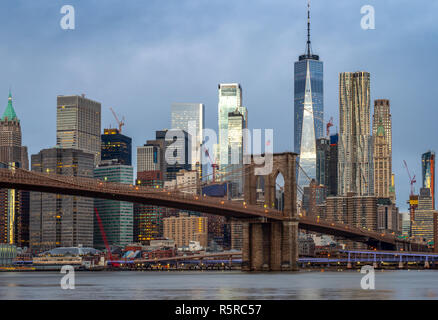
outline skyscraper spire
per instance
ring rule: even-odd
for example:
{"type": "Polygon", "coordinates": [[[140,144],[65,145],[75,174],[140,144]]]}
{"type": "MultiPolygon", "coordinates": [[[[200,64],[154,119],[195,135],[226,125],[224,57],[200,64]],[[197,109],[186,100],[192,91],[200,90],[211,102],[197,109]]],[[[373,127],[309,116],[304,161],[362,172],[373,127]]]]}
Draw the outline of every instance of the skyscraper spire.
{"type": "Polygon", "coordinates": [[[14,120],[18,120],[14,109],[12,103],[12,97],[11,90],[9,90],[8,103],[8,104],[1,120],[5,120],[6,118],[10,121],[14,120]]]}
{"type": "Polygon", "coordinates": [[[308,0],[307,20],[307,54],[309,58],[311,54],[311,48],[310,31],[310,0],[308,0]]]}

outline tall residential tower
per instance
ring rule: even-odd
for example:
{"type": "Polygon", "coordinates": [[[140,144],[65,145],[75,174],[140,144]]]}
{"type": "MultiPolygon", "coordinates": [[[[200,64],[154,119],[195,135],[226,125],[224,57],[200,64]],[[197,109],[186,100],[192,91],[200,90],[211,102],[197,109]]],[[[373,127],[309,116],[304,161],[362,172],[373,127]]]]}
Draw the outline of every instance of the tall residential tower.
{"type": "Polygon", "coordinates": [[[338,195],[344,196],[352,192],[359,196],[368,196],[373,195],[374,191],[373,174],[373,140],[370,131],[370,73],[361,71],[359,72],[345,72],[340,74],[339,83],[339,103],[340,125],[338,152],[338,195]]]}

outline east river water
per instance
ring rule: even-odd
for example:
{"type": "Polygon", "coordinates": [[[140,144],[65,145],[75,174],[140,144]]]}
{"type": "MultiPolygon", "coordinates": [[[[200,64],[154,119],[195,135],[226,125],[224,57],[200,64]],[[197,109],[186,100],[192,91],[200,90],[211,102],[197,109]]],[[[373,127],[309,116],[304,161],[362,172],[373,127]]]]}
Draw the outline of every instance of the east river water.
{"type": "Polygon", "coordinates": [[[354,271],[331,272],[303,271],[295,273],[256,273],[199,271],[179,272],[175,271],[163,272],[132,272],[128,271],[114,272],[75,272],[75,290],[63,290],[59,284],[64,274],[53,272],[0,272],[0,299],[143,299],[243,299],[438,299],[438,271],[421,270],[381,271],[376,270],[375,275],[375,290],[362,290],[360,283],[364,274],[354,271]]]}

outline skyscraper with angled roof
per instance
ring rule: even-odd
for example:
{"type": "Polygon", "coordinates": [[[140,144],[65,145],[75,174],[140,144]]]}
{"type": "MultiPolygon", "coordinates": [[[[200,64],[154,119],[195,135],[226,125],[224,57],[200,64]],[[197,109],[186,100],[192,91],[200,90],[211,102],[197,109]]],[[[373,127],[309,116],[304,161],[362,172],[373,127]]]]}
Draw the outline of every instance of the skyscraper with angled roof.
{"type": "Polygon", "coordinates": [[[323,62],[319,60],[319,56],[312,53],[310,37],[310,3],[308,9],[307,36],[306,53],[299,56],[299,60],[294,65],[294,150],[299,156],[297,160],[303,170],[298,170],[298,185],[301,189],[305,186],[309,185],[311,179],[316,179],[316,139],[323,138],[323,117],[324,113],[323,96],[323,62]]]}
{"type": "Polygon", "coordinates": [[[13,107],[12,95],[9,91],[8,104],[0,120],[0,163],[20,162],[22,168],[28,169],[28,160],[27,147],[22,147],[22,141],[21,124],[13,107]]]}

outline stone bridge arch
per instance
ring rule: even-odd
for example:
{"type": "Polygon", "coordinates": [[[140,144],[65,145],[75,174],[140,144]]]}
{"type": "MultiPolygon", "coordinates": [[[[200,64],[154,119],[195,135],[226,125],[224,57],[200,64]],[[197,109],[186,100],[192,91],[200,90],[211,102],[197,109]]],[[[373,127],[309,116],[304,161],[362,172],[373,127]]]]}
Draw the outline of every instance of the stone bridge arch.
{"type": "MultiPolygon", "coordinates": [[[[271,208],[275,206],[276,193],[275,195],[277,176],[281,173],[284,179],[284,210],[282,211],[287,220],[280,222],[267,219],[261,220],[249,220],[243,222],[242,269],[248,271],[283,271],[298,270],[298,216],[296,202],[297,193],[296,180],[296,160],[297,154],[289,152],[273,154],[272,170],[263,176],[265,186],[264,195],[265,199],[264,206],[271,208]]],[[[251,156],[251,163],[245,166],[244,200],[249,204],[257,205],[257,181],[258,177],[255,171],[257,167],[262,167],[265,165],[256,165],[253,158],[251,156]]]]}
{"type": "MultiPolygon", "coordinates": [[[[295,220],[298,216],[296,204],[297,191],[296,182],[296,153],[286,152],[284,153],[277,153],[273,155],[273,161],[272,170],[269,174],[263,175],[265,186],[265,205],[269,208],[273,208],[275,201],[275,190],[276,178],[280,172],[284,178],[284,208],[283,212],[284,216],[295,220]]],[[[249,204],[256,205],[257,199],[256,193],[257,189],[257,180],[258,176],[255,175],[255,169],[258,167],[262,167],[264,165],[256,165],[251,158],[251,164],[246,165],[245,170],[244,199],[249,204]]]]}

